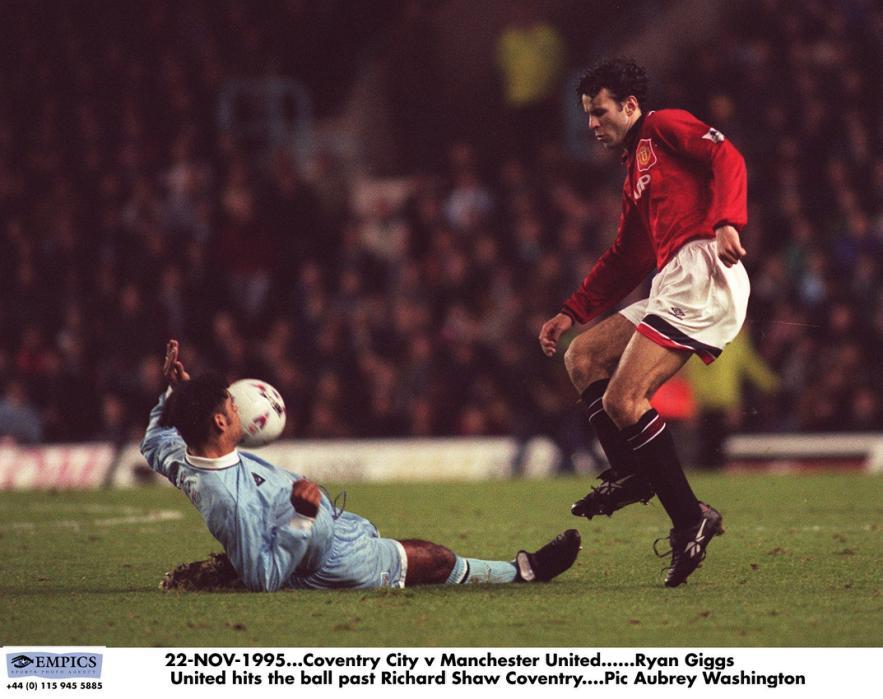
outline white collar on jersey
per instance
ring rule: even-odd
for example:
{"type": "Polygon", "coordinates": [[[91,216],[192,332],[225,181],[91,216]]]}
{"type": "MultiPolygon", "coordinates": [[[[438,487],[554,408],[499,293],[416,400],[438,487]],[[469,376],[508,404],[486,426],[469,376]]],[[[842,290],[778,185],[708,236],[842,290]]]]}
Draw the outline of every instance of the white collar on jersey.
{"type": "Polygon", "coordinates": [[[240,457],[238,450],[234,448],[234,450],[223,456],[215,458],[195,456],[185,451],[185,459],[188,464],[201,469],[218,470],[230,467],[239,463],[240,457]]]}

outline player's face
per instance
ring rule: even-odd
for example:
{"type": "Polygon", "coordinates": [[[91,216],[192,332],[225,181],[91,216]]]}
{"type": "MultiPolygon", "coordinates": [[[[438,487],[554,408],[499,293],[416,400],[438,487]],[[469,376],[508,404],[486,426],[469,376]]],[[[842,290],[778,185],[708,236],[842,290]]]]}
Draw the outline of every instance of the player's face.
{"type": "Polygon", "coordinates": [[[622,146],[628,131],[636,119],[636,113],[635,106],[628,101],[620,102],[612,98],[607,88],[602,88],[593,98],[588,95],[582,95],[582,103],[584,111],[589,116],[588,127],[593,133],[596,141],[602,144],[605,148],[610,149],[622,146]]]}

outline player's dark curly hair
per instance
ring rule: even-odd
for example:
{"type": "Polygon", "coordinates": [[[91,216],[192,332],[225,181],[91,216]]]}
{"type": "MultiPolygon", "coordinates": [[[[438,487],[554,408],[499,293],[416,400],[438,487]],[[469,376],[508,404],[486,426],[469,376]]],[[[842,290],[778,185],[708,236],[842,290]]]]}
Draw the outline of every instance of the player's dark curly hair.
{"type": "Polygon", "coordinates": [[[648,80],[645,70],[633,60],[628,58],[617,57],[610,59],[604,59],[594,65],[581,78],[576,91],[579,99],[584,95],[594,98],[602,88],[606,88],[613,99],[620,102],[634,94],[639,104],[643,107],[648,95],[648,80]]]}
{"type": "Polygon", "coordinates": [[[221,375],[210,373],[179,384],[173,391],[166,401],[160,422],[163,427],[175,427],[188,446],[197,448],[205,445],[210,439],[214,413],[223,412],[223,406],[228,396],[226,380],[221,375]]]}

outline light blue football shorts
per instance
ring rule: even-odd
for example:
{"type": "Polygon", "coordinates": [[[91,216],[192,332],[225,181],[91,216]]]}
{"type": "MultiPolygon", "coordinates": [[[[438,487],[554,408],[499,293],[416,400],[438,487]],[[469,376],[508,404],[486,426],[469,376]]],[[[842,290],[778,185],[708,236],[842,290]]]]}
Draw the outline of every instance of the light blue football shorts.
{"type": "Polygon", "coordinates": [[[368,589],[386,587],[404,588],[407,571],[407,557],[403,546],[399,541],[380,537],[378,530],[370,521],[355,514],[345,511],[335,520],[335,531],[331,550],[320,569],[311,575],[291,578],[290,586],[297,589],[319,589],[352,588],[368,589]]]}

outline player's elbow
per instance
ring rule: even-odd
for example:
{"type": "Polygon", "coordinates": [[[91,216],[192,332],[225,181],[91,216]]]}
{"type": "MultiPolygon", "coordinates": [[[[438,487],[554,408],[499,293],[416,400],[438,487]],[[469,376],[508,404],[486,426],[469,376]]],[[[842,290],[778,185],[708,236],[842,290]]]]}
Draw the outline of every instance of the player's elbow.
{"type": "Polygon", "coordinates": [[[163,441],[161,437],[148,431],[140,443],[140,452],[150,466],[150,467],[156,469],[156,464],[160,463],[163,441]]]}
{"type": "Polygon", "coordinates": [[[747,172],[747,168],[745,159],[741,152],[734,147],[732,147],[733,152],[732,156],[734,168],[743,176],[746,176],[747,172]]]}
{"type": "Polygon", "coordinates": [[[150,439],[146,434],[139,446],[141,455],[150,463],[152,463],[152,459],[157,449],[155,441],[150,439]]]}

